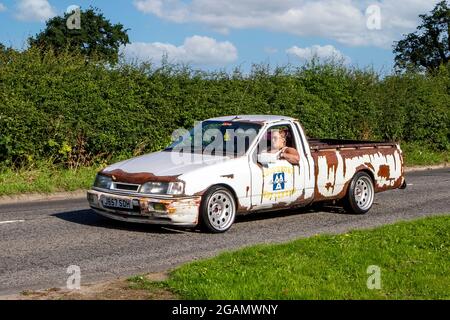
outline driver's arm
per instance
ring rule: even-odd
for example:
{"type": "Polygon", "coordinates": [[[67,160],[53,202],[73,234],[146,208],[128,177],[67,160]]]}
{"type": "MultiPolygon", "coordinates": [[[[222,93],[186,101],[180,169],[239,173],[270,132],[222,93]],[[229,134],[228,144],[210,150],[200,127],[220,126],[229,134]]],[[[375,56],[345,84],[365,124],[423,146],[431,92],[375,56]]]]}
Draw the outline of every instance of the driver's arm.
{"type": "Polygon", "coordinates": [[[299,163],[300,158],[299,154],[296,149],[288,147],[280,154],[280,158],[283,159],[287,160],[290,163],[294,165],[298,165],[299,163]]]}

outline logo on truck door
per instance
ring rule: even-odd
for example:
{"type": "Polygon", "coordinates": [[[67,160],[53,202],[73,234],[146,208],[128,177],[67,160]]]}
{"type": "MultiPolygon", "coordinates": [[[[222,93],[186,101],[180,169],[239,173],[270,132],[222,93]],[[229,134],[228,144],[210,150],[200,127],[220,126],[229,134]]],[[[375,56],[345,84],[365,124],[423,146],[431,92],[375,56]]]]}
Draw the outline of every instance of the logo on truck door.
{"type": "Polygon", "coordinates": [[[273,185],[273,191],[280,191],[285,189],[285,176],[284,172],[273,173],[273,181],[272,179],[273,185]]]}
{"type": "Polygon", "coordinates": [[[264,167],[263,170],[263,193],[262,200],[264,199],[270,202],[292,196],[294,191],[293,178],[293,169],[292,167],[276,165],[269,165],[269,167],[264,167]]]}

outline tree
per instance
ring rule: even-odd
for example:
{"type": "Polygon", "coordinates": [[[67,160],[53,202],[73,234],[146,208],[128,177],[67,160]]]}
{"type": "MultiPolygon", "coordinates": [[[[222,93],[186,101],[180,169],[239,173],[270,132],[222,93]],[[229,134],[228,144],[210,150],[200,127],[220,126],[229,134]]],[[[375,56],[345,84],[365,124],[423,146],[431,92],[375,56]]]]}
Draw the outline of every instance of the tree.
{"type": "Polygon", "coordinates": [[[15,53],[19,53],[19,52],[11,47],[7,47],[1,43],[0,44],[0,56],[5,56],[10,55],[15,53]]]}
{"type": "Polygon", "coordinates": [[[34,37],[30,37],[28,40],[31,47],[37,47],[44,50],[52,49],[56,53],[66,50],[77,51],[91,59],[94,58],[104,60],[112,63],[117,62],[119,50],[120,46],[130,43],[127,33],[128,29],[124,30],[123,24],[111,24],[98,9],[90,8],[85,11],[80,10],[67,13],[62,17],[58,16],[47,21],[45,29],[34,37]],[[68,24],[73,17],[73,14],[79,14],[80,28],[69,28],[68,24]]]}
{"type": "Polygon", "coordinates": [[[1,43],[0,44],[0,53],[7,53],[12,51],[15,50],[11,48],[13,47],[7,47],[1,43]]]}
{"type": "Polygon", "coordinates": [[[438,3],[429,15],[425,14],[419,16],[423,23],[418,27],[416,32],[405,35],[404,39],[395,43],[394,48],[396,67],[400,69],[433,70],[437,68],[441,65],[446,65],[450,59],[450,7],[446,0],[438,3]]]}

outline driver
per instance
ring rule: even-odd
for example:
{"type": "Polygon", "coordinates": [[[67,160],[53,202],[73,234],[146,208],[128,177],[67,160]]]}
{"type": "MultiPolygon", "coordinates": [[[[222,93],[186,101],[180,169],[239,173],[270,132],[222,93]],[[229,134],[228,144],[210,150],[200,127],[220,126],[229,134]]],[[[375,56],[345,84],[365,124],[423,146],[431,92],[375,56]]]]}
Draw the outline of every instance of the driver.
{"type": "Polygon", "coordinates": [[[298,165],[300,158],[298,151],[294,148],[286,146],[286,142],[287,132],[285,128],[282,128],[271,131],[271,144],[270,153],[278,153],[277,158],[286,160],[290,163],[294,165],[298,165]]]}

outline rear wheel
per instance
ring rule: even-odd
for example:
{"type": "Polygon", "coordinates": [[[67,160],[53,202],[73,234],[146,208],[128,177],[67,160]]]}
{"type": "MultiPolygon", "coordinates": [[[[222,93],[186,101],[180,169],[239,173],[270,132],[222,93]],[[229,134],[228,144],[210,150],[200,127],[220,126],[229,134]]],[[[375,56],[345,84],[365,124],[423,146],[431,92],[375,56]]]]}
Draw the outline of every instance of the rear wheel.
{"type": "Polygon", "coordinates": [[[226,188],[218,186],[213,186],[203,195],[200,210],[200,219],[202,230],[213,233],[221,233],[229,230],[234,222],[236,213],[236,203],[233,194],[226,188]]]}
{"type": "Polygon", "coordinates": [[[367,173],[363,172],[358,172],[353,178],[350,184],[344,204],[346,211],[357,214],[364,214],[369,211],[373,204],[375,192],[374,189],[374,185],[371,177],[367,173]]]}

